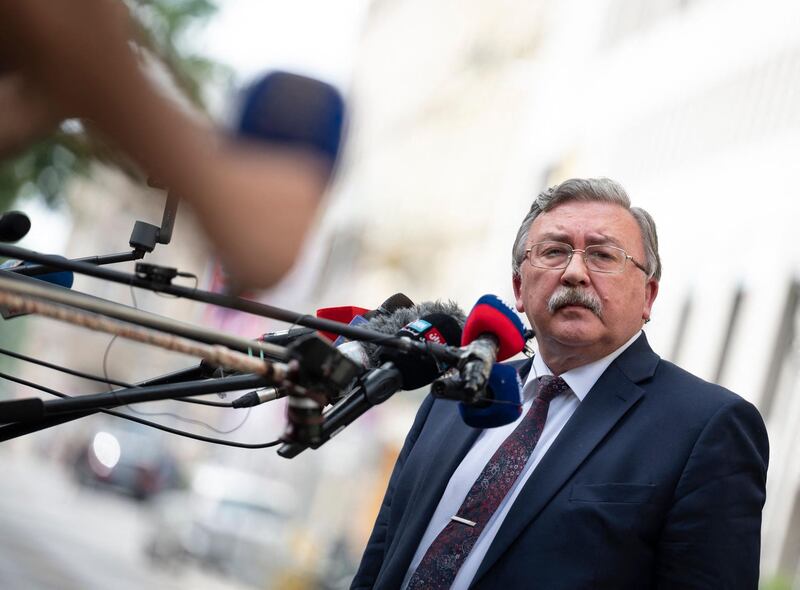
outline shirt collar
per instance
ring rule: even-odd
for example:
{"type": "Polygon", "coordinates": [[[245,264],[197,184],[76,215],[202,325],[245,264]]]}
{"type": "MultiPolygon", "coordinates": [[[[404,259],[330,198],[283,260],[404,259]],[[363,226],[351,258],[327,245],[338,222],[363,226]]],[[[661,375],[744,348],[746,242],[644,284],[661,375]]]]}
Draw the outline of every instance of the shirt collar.
{"type": "MultiPolygon", "coordinates": [[[[565,372],[561,376],[581,402],[612,362],[628,348],[641,335],[641,330],[633,335],[627,342],[608,355],[598,360],[565,372]]],[[[526,400],[536,392],[535,382],[538,378],[547,375],[553,375],[552,371],[548,368],[541,356],[537,354],[533,359],[532,367],[525,382],[524,393],[526,400]]]]}

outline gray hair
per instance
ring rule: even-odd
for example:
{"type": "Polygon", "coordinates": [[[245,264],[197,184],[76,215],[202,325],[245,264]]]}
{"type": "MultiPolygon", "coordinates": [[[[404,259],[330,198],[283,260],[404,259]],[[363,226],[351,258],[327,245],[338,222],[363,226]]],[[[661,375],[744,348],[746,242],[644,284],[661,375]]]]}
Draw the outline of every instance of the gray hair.
{"type": "Polygon", "coordinates": [[[638,207],[631,207],[630,199],[626,191],[619,183],[607,178],[595,178],[583,179],[575,178],[546,189],[537,196],[519,229],[512,249],[512,270],[515,277],[519,276],[522,263],[524,259],[529,231],[534,220],[542,213],[552,209],[561,204],[572,201],[595,202],[606,202],[620,205],[630,212],[640,227],[646,259],[644,266],[648,269],[648,277],[660,280],[661,272],[661,263],[658,251],[658,239],[654,220],[648,212],[638,207]]]}

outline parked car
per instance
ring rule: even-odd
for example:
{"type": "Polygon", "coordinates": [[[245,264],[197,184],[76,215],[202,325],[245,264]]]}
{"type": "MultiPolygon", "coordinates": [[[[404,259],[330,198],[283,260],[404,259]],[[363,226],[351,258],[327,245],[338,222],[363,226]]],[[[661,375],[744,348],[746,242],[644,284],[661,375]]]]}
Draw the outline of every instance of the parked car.
{"type": "Polygon", "coordinates": [[[198,467],[187,489],[172,491],[161,495],[153,505],[153,532],[145,547],[148,556],[160,565],[171,566],[192,561],[258,587],[265,587],[265,582],[286,566],[290,556],[286,541],[291,518],[296,509],[296,500],[291,488],[285,484],[256,474],[226,467],[206,464],[198,467]]]}
{"type": "Polygon", "coordinates": [[[135,424],[101,426],[93,431],[88,438],[79,443],[73,457],[72,466],[77,480],[83,485],[108,488],[140,500],[147,500],[159,492],[181,486],[182,480],[176,459],[166,446],[162,437],[148,429],[135,424]]]}

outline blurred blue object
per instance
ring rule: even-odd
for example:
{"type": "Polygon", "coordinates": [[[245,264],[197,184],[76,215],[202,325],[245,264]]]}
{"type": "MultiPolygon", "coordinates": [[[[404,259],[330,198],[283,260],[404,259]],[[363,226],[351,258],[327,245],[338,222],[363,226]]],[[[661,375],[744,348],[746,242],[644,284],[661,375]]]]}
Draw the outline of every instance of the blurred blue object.
{"type": "Polygon", "coordinates": [[[345,107],[341,95],[333,86],[311,78],[285,72],[271,72],[245,90],[237,132],[238,136],[258,141],[276,143],[287,147],[313,150],[335,161],[340,147],[345,107]]]}

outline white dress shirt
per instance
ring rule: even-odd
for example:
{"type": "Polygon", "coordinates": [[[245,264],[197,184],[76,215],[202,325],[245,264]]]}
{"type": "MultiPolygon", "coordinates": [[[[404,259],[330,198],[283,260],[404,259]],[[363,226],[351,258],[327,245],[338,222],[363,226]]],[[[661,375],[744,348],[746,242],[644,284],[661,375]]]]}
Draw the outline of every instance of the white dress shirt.
{"type": "MultiPolygon", "coordinates": [[[[545,425],[538,442],[519,477],[488,522],[458,572],[451,589],[466,590],[470,584],[513,503],[534,470],[569,419],[599,378],[612,362],[640,336],[638,331],[629,341],[604,358],[566,372],[561,375],[573,393],[559,396],[551,400],[545,425]]],[[[513,431],[532,405],[539,377],[553,374],[543,361],[540,355],[536,355],[523,388],[523,407],[521,415],[515,422],[501,427],[483,430],[452,476],[448,484],[414,555],[401,587],[406,588],[413,574],[431,544],[445,526],[450,522],[451,516],[456,515],[468,492],[490,459],[502,443],[513,431]]]]}

